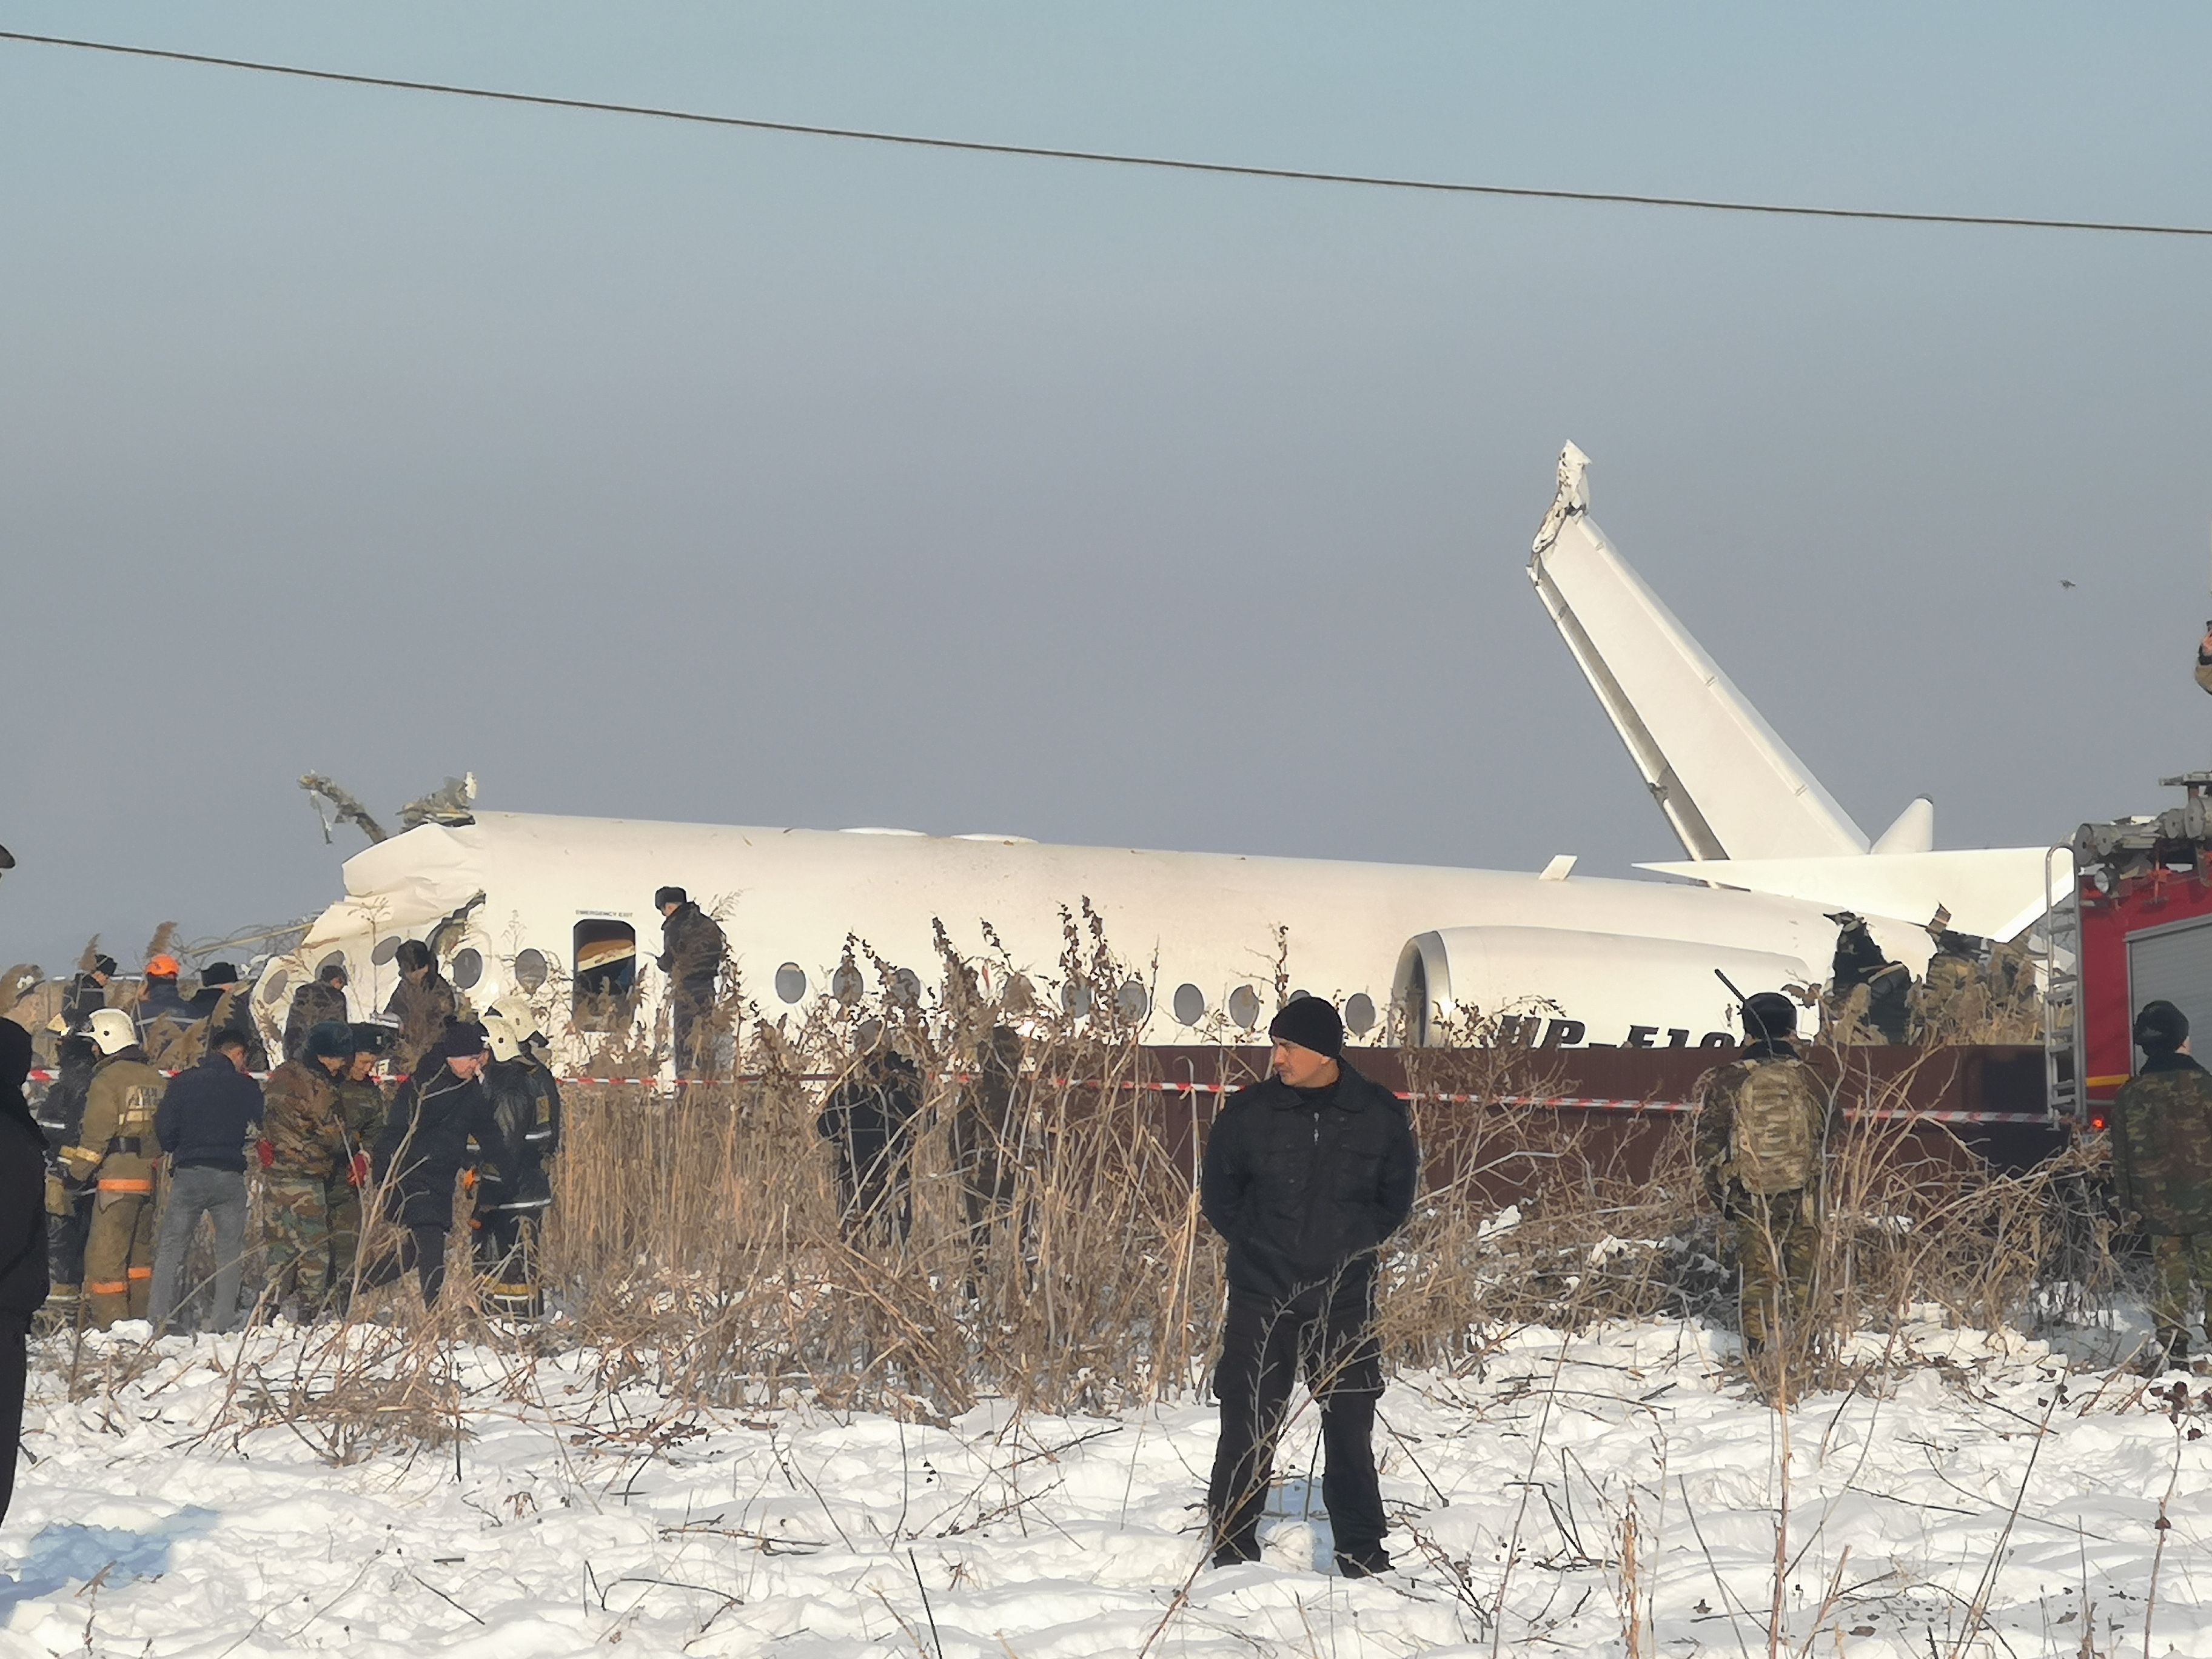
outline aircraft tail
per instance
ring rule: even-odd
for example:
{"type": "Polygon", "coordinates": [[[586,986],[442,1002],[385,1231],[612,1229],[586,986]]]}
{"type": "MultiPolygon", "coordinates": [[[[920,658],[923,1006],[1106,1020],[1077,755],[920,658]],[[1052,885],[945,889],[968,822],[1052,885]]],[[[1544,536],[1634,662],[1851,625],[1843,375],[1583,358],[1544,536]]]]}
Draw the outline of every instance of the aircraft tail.
{"type": "Polygon", "coordinates": [[[1833,858],[1868,853],[1869,838],[1588,518],[1587,457],[1569,443],[1560,457],[1559,492],[1533,549],[1528,573],[1543,602],[1691,860],[1833,858]]]}

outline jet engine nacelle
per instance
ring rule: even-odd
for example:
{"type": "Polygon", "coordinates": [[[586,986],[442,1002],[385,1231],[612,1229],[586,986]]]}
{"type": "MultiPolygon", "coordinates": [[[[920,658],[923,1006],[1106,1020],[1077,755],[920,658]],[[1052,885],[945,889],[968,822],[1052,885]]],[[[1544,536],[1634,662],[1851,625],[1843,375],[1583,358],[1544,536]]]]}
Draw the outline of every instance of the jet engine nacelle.
{"type": "Polygon", "coordinates": [[[1455,1038],[1528,1046],[1726,1047],[1740,1042],[1741,1021],[1735,1000],[1714,972],[1719,969],[1747,995],[1790,984],[1819,983],[1820,975],[1790,955],[1677,940],[1570,930],[1499,926],[1443,928],[1413,937],[1401,951],[1394,988],[1395,1004],[1407,1012],[1409,1042],[1425,1045],[1455,1038]]]}

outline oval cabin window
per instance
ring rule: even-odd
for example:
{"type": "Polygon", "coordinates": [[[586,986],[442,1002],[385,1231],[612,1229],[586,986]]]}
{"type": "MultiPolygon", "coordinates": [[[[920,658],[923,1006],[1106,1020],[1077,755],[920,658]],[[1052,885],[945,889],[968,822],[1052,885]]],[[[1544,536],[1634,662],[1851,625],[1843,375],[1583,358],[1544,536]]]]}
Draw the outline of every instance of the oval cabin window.
{"type": "Polygon", "coordinates": [[[483,977],[483,960],[482,953],[473,947],[465,947],[455,954],[451,962],[451,977],[456,988],[465,991],[474,988],[483,977]]]}
{"type": "Polygon", "coordinates": [[[1176,988],[1171,1004],[1175,1018],[1182,1024],[1194,1026],[1204,1018],[1206,1011],[1206,997],[1194,984],[1186,982],[1176,988]]]}
{"type": "Polygon", "coordinates": [[[787,1004],[797,1004],[806,994],[808,981],[805,971],[795,963],[787,962],[778,968],[775,978],[775,987],[779,998],[787,1004]]]}
{"type": "Polygon", "coordinates": [[[513,973],[516,985],[526,994],[534,994],[544,984],[550,975],[550,966],[544,953],[533,948],[526,948],[517,954],[513,967],[513,973]]]}
{"type": "Polygon", "coordinates": [[[1150,1011],[1149,995],[1145,985],[1133,977],[1125,982],[1116,994],[1115,1005],[1118,1012],[1125,1018],[1133,1022],[1143,1020],[1150,1011]]]}
{"type": "Polygon", "coordinates": [[[1261,1005],[1261,999],[1255,989],[1248,984],[1236,987],[1230,994],[1227,1006],[1231,1019],[1238,1027],[1249,1030],[1255,1024],[1261,1005]]]}
{"type": "Polygon", "coordinates": [[[1376,1009],[1372,999],[1366,993],[1358,993],[1348,999],[1344,1006],[1343,1016],[1346,1027],[1355,1034],[1363,1036],[1374,1029],[1376,1023],[1376,1009]]]}

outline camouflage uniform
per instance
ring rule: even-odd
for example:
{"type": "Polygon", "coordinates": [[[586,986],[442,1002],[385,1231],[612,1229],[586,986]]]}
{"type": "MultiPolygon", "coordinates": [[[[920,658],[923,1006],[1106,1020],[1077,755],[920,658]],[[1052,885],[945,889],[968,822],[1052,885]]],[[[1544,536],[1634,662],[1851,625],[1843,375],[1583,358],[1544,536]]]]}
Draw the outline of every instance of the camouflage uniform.
{"type": "Polygon", "coordinates": [[[346,1160],[338,1088],[320,1061],[302,1059],[285,1061],[273,1072],[264,1091],[264,1137],[269,1151],[264,1177],[269,1289],[279,1297],[294,1290],[312,1302],[319,1302],[328,1290],[330,1267],[330,1216],[326,1189],[333,1176],[341,1177],[346,1160]]]}
{"type": "MultiPolygon", "coordinates": [[[[352,1185],[349,1169],[343,1167],[325,1183],[331,1282],[342,1290],[350,1282],[357,1255],[362,1212],[360,1190],[352,1185]]],[[[357,1081],[342,1076],[337,1085],[340,1112],[349,1155],[368,1152],[382,1131],[389,1105],[380,1085],[372,1080],[357,1081]]]]}
{"type": "Polygon", "coordinates": [[[1959,1043],[1978,1035],[1987,1024],[1990,1012],[1989,994],[1972,942],[1965,936],[1947,932],[1939,936],[1937,953],[1932,957],[1912,1001],[1912,1041],[1923,1044],[1959,1043]]]}
{"type": "Polygon", "coordinates": [[[158,1149],[154,1141],[154,1117],[167,1081],[134,1046],[100,1060],[93,1073],[77,1145],[63,1148],[59,1157],[73,1178],[96,1182],[92,1218],[84,1252],[84,1305],[95,1328],[105,1330],[120,1318],[146,1318],[149,1309],[155,1255],[154,1177],[158,1149]]]}
{"type": "Polygon", "coordinates": [[[1695,1130],[1695,1158],[1707,1192],[1734,1233],[1741,1272],[1741,1324],[1748,1352],[1776,1346],[1813,1306],[1814,1280],[1822,1219],[1820,1180],[1831,1113],[1829,1092],[1786,1041],[1753,1044],[1743,1056],[1700,1077],[1693,1091],[1701,1103],[1695,1130]],[[1748,1190],[1735,1168],[1736,1109],[1755,1067],[1787,1066],[1796,1109],[1804,1114],[1813,1150],[1813,1182],[1804,1188],[1761,1194],[1748,1190]]]}
{"type": "Polygon", "coordinates": [[[2193,1287],[2212,1295],[2212,1077],[2191,1057],[2177,1053],[2147,1054],[2142,1072],[2118,1090],[2111,1115],[2115,1190],[2124,1212],[2136,1216],[2150,1239],[2158,1269],[2152,1310],[2160,1339],[2173,1354],[2185,1352],[2189,1298],[2193,1287]]]}

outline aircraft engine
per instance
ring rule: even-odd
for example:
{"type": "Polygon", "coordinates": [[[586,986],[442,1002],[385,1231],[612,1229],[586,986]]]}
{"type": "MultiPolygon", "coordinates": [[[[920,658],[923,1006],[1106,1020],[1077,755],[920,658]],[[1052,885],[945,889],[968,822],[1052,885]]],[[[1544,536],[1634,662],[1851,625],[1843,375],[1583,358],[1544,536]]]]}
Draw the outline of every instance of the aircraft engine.
{"type": "MultiPolygon", "coordinates": [[[[1791,955],[1685,941],[1571,930],[1501,926],[1445,928],[1417,935],[1404,945],[1396,970],[1393,1001],[1409,1012],[1408,1042],[1420,1046],[1465,1041],[1520,1046],[1727,1047],[1740,1042],[1741,1023],[1735,999],[1715,975],[1719,969],[1747,995],[1792,984],[1818,984],[1822,975],[1791,955]]],[[[1814,1023],[1808,1012],[1802,1028],[1809,1033],[1814,1023]]]]}

